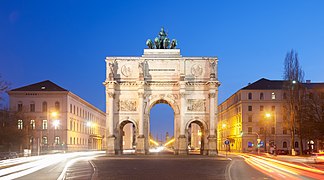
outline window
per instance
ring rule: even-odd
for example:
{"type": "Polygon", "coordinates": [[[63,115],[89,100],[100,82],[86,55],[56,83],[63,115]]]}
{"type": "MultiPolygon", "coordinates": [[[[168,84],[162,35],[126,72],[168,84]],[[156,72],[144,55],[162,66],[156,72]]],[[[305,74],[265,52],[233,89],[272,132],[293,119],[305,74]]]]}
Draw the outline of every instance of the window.
{"type": "Polygon", "coordinates": [[[45,100],[42,104],[42,112],[47,112],[47,102],[45,100]]]}
{"type": "Polygon", "coordinates": [[[23,108],[23,104],[22,103],[18,103],[17,109],[18,107],[17,111],[18,109],[18,112],[21,112],[23,108]]]}
{"type": "Polygon", "coordinates": [[[271,130],[271,134],[275,134],[275,127],[272,127],[271,130]]]}
{"type": "Polygon", "coordinates": [[[56,145],[60,144],[60,137],[59,136],[55,136],[55,143],[56,145]]]}
{"type": "Polygon", "coordinates": [[[248,134],[252,134],[252,127],[248,127],[248,134]]]}
{"type": "Polygon", "coordinates": [[[23,121],[22,120],[18,120],[18,129],[23,129],[23,121]]]}
{"type": "Polygon", "coordinates": [[[73,144],[75,144],[75,136],[73,139],[73,144]]]}
{"type": "Polygon", "coordinates": [[[33,103],[31,104],[30,105],[30,112],[35,112],[35,104],[33,103]]]}
{"type": "Polygon", "coordinates": [[[276,96],[274,92],[272,92],[271,97],[272,100],[275,100],[276,98],[276,96]]]}
{"type": "Polygon", "coordinates": [[[295,148],[299,148],[299,145],[297,141],[295,143],[295,148]]]}
{"type": "Polygon", "coordinates": [[[283,130],[283,134],[287,134],[287,128],[284,127],[283,130]]]}
{"type": "Polygon", "coordinates": [[[70,128],[71,132],[73,127],[72,126],[72,120],[70,120],[70,128]]]}
{"type": "Polygon", "coordinates": [[[72,141],[73,143],[72,138],[72,137],[70,137],[70,144],[73,144],[72,141]]]}
{"type": "Polygon", "coordinates": [[[287,94],[285,93],[283,93],[283,99],[287,99],[287,94]]]}
{"type": "Polygon", "coordinates": [[[272,111],[275,111],[275,106],[272,106],[271,110],[272,108],[272,111]]]}
{"type": "Polygon", "coordinates": [[[287,148],[287,142],[284,141],[283,144],[283,148],[287,148]]]}
{"type": "Polygon", "coordinates": [[[248,122],[252,122],[252,115],[249,115],[248,118],[248,122]]]}
{"type": "Polygon", "coordinates": [[[47,136],[43,136],[42,139],[42,143],[44,144],[48,144],[48,140],[47,136]]]}
{"type": "Polygon", "coordinates": [[[70,104],[70,113],[72,113],[72,104],[70,104]]]}
{"type": "Polygon", "coordinates": [[[264,98],[264,94],[262,93],[260,93],[260,100],[263,100],[264,98]]]}
{"type": "Polygon", "coordinates": [[[251,100],[252,100],[252,93],[248,93],[248,99],[251,100]]]}
{"type": "Polygon", "coordinates": [[[260,111],[263,111],[264,110],[264,106],[260,106],[260,111]]]}
{"type": "Polygon", "coordinates": [[[248,106],[248,111],[252,111],[252,106],[248,106]]]}
{"type": "Polygon", "coordinates": [[[73,107],[73,114],[75,114],[75,104],[73,107]]]}
{"type": "Polygon", "coordinates": [[[55,102],[55,110],[58,111],[60,110],[60,103],[59,102],[55,102]]]}
{"type": "Polygon", "coordinates": [[[48,128],[48,125],[47,120],[43,120],[42,127],[43,131],[44,130],[48,128]]]}
{"type": "Polygon", "coordinates": [[[35,120],[31,120],[30,123],[31,130],[32,128],[34,131],[35,127],[35,120]]]}

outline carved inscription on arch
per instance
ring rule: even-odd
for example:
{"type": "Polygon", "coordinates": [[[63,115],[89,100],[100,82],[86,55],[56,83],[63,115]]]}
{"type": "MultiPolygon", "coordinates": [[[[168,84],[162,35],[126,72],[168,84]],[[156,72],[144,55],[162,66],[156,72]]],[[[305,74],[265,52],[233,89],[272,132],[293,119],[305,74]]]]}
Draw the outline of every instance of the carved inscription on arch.
{"type": "Polygon", "coordinates": [[[206,111],[206,100],[204,99],[188,99],[187,102],[187,110],[190,111],[206,111]]]}

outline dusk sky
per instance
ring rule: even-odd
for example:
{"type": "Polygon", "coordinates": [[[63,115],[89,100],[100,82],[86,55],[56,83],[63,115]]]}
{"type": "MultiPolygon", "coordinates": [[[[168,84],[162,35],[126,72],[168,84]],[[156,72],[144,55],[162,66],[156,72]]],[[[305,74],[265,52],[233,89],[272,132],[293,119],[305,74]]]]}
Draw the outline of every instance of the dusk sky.
{"type": "MultiPolygon", "coordinates": [[[[292,49],[298,52],[301,66],[305,72],[305,79],[320,82],[324,81],[324,0],[301,1],[295,0],[275,0],[217,1],[167,1],[81,1],[77,0],[51,1],[36,0],[32,1],[2,0],[0,4],[0,73],[3,79],[11,83],[11,88],[15,88],[46,80],[50,80],[62,87],[71,91],[105,112],[105,92],[102,83],[105,79],[105,56],[142,56],[147,38],[154,39],[162,26],[166,29],[170,39],[177,39],[182,56],[217,56],[219,60],[219,79],[221,83],[219,90],[219,103],[244,86],[261,78],[275,79],[282,79],[283,69],[283,63],[286,53],[292,49]]],[[[156,119],[156,125],[163,134],[167,131],[173,134],[172,126],[161,119],[156,119]]],[[[156,113],[165,111],[162,105],[161,110],[156,113]]],[[[156,115],[161,118],[165,117],[156,115]]]]}

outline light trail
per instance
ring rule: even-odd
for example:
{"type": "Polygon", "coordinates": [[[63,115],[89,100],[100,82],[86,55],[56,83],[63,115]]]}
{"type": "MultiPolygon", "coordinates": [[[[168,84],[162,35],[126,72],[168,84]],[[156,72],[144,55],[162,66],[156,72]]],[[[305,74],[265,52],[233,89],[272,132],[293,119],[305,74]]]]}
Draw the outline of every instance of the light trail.
{"type": "Polygon", "coordinates": [[[247,163],[256,169],[265,174],[275,179],[303,179],[307,178],[320,179],[324,179],[324,175],[323,171],[290,163],[285,162],[272,159],[254,155],[243,154],[239,154],[240,156],[244,158],[247,163]]]}
{"type": "MultiPolygon", "coordinates": [[[[31,157],[29,162],[27,159],[29,159],[29,158],[22,159],[19,164],[19,160],[15,161],[19,165],[8,167],[9,168],[4,168],[0,170],[0,180],[5,179],[13,179],[17,178],[22,177],[35,172],[39,170],[55,164],[66,160],[70,158],[75,158],[81,156],[89,156],[97,154],[106,153],[103,151],[94,152],[78,152],[62,154],[54,154],[50,155],[40,156],[37,158],[31,157]]],[[[10,162],[7,163],[10,164],[10,162]]],[[[4,164],[6,163],[5,161],[4,164]]]]}
{"type": "Polygon", "coordinates": [[[175,138],[173,138],[171,139],[162,146],[166,146],[174,142],[175,140],[175,138]]]}

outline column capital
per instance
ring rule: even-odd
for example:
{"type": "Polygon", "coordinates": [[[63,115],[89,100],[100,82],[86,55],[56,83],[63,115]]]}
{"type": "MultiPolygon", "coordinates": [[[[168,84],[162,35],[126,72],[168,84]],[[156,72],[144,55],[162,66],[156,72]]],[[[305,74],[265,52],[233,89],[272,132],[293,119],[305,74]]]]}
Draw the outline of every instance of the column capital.
{"type": "Polygon", "coordinates": [[[180,92],[180,98],[185,98],[186,94],[185,92],[180,92]]]}
{"type": "Polygon", "coordinates": [[[106,93],[108,94],[109,98],[114,98],[115,97],[115,93],[111,92],[106,93]]]}
{"type": "Polygon", "coordinates": [[[143,92],[138,92],[138,96],[141,98],[144,98],[145,93],[143,92]]]}
{"type": "Polygon", "coordinates": [[[215,98],[215,93],[209,93],[209,98],[215,98]]]}

